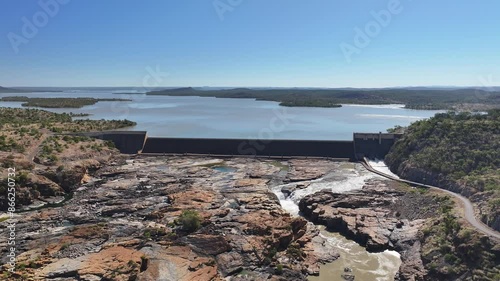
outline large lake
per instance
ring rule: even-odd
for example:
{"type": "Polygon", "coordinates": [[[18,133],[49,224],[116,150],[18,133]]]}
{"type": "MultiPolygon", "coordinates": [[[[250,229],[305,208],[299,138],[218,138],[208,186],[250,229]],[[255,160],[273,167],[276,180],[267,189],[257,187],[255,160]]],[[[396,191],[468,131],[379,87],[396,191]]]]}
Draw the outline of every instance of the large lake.
{"type": "MultiPolygon", "coordinates": [[[[62,92],[54,93],[0,94],[0,96],[61,97],[127,98],[133,100],[122,102],[99,102],[94,105],[76,109],[45,109],[50,111],[59,112],[89,113],[91,119],[127,119],[137,122],[137,126],[128,130],[147,130],[149,136],[178,137],[221,138],[263,138],[286,139],[351,140],[353,132],[383,132],[396,125],[406,126],[415,121],[433,116],[438,111],[416,110],[404,109],[402,105],[345,105],[341,108],[326,108],[282,107],[277,102],[261,101],[256,101],[252,99],[226,99],[198,97],[147,96],[143,94],[112,94],[114,91],[69,90],[62,92]]],[[[9,107],[21,107],[21,102],[0,102],[0,106],[9,107]]]]}

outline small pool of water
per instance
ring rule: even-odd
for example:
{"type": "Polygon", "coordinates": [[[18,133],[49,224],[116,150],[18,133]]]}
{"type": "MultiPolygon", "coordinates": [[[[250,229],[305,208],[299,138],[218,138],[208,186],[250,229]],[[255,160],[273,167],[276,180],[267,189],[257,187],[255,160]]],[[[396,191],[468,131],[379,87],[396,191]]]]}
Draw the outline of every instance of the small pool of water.
{"type": "Polygon", "coordinates": [[[63,196],[65,198],[60,201],[56,202],[46,203],[42,205],[30,208],[31,207],[29,207],[16,211],[16,213],[21,213],[33,211],[36,211],[48,208],[53,208],[60,207],[64,206],[67,202],[68,201],[73,198],[73,193],[69,193],[63,196]]]}
{"type": "Polygon", "coordinates": [[[157,165],[155,166],[156,170],[162,171],[166,171],[168,168],[168,166],[166,165],[157,165]]]}
{"type": "Polygon", "coordinates": [[[232,167],[224,166],[215,166],[211,168],[213,169],[220,172],[227,173],[233,172],[237,171],[237,169],[232,167]]]}

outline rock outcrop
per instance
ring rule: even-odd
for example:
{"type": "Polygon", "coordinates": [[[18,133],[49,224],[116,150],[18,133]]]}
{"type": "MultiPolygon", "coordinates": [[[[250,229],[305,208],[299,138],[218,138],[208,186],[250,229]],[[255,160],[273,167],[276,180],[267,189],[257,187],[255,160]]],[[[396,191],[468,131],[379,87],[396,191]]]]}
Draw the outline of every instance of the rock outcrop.
{"type": "Polygon", "coordinates": [[[419,231],[425,222],[425,218],[433,216],[432,201],[426,200],[427,210],[418,210],[422,205],[417,196],[402,190],[393,182],[377,180],[373,180],[364,186],[362,190],[345,193],[333,193],[329,191],[321,191],[304,197],[300,202],[299,207],[303,214],[313,222],[327,226],[328,230],[338,232],[364,246],[369,251],[395,250],[401,254],[402,263],[397,279],[402,280],[424,280],[426,273],[420,254],[420,235],[419,231]]]}
{"type": "MultiPolygon", "coordinates": [[[[268,185],[270,181],[289,181],[288,175],[272,162],[252,159],[233,159],[229,160],[182,157],[138,157],[109,163],[82,181],[87,171],[79,165],[73,174],[66,168],[68,176],[62,178],[74,184],[75,192],[73,198],[60,207],[27,212],[17,216],[18,242],[18,262],[23,264],[15,274],[9,275],[12,280],[27,276],[44,280],[221,280],[306,280],[307,275],[318,274],[320,263],[333,261],[337,256],[334,250],[324,246],[324,240],[315,226],[301,218],[294,218],[282,209],[278,199],[270,190],[268,185]],[[199,215],[199,228],[187,231],[178,219],[187,209],[199,215]],[[228,171],[214,167],[226,166],[228,171]]],[[[6,233],[0,237],[0,248],[7,249],[6,233]]],[[[2,233],[8,230],[2,225],[2,233]]]]}

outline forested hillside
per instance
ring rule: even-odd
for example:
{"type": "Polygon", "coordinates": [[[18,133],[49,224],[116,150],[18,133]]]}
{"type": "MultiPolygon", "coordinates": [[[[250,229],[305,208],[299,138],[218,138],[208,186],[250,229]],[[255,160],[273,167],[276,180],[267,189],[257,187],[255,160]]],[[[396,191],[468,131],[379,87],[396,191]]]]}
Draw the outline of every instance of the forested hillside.
{"type": "Polygon", "coordinates": [[[496,229],[500,230],[500,218],[499,214],[500,198],[500,110],[496,109],[491,111],[487,114],[455,113],[454,112],[439,114],[432,118],[413,123],[406,131],[405,135],[394,145],[385,160],[391,170],[404,178],[416,181],[440,186],[463,194],[471,199],[479,208],[481,212],[481,219],[486,223],[496,229]]]}

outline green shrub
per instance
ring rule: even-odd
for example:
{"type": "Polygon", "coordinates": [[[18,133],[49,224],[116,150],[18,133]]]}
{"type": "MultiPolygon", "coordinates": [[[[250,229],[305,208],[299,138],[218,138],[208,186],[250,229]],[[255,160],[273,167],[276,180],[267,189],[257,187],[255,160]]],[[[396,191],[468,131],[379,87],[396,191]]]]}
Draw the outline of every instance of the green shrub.
{"type": "Polygon", "coordinates": [[[60,247],[60,251],[62,251],[70,247],[68,246],[72,246],[71,245],[70,243],[65,243],[60,247]]]}
{"type": "Polygon", "coordinates": [[[452,264],[456,261],[457,261],[458,258],[455,255],[451,254],[447,254],[444,256],[444,260],[449,263],[452,264]]]}
{"type": "Polygon", "coordinates": [[[277,253],[277,249],[273,247],[271,248],[267,251],[266,257],[267,257],[271,259],[275,257],[277,253]]]}
{"type": "Polygon", "coordinates": [[[197,230],[201,227],[201,218],[198,212],[194,210],[184,210],[181,214],[178,219],[178,223],[182,226],[182,229],[188,232],[193,232],[197,230]]]}
{"type": "Polygon", "coordinates": [[[279,276],[280,275],[283,273],[283,266],[282,264],[278,264],[276,267],[276,272],[279,276]]]}
{"type": "Polygon", "coordinates": [[[287,248],[286,252],[289,257],[293,258],[298,259],[302,258],[304,254],[302,250],[299,245],[296,244],[292,244],[287,248]]]}

